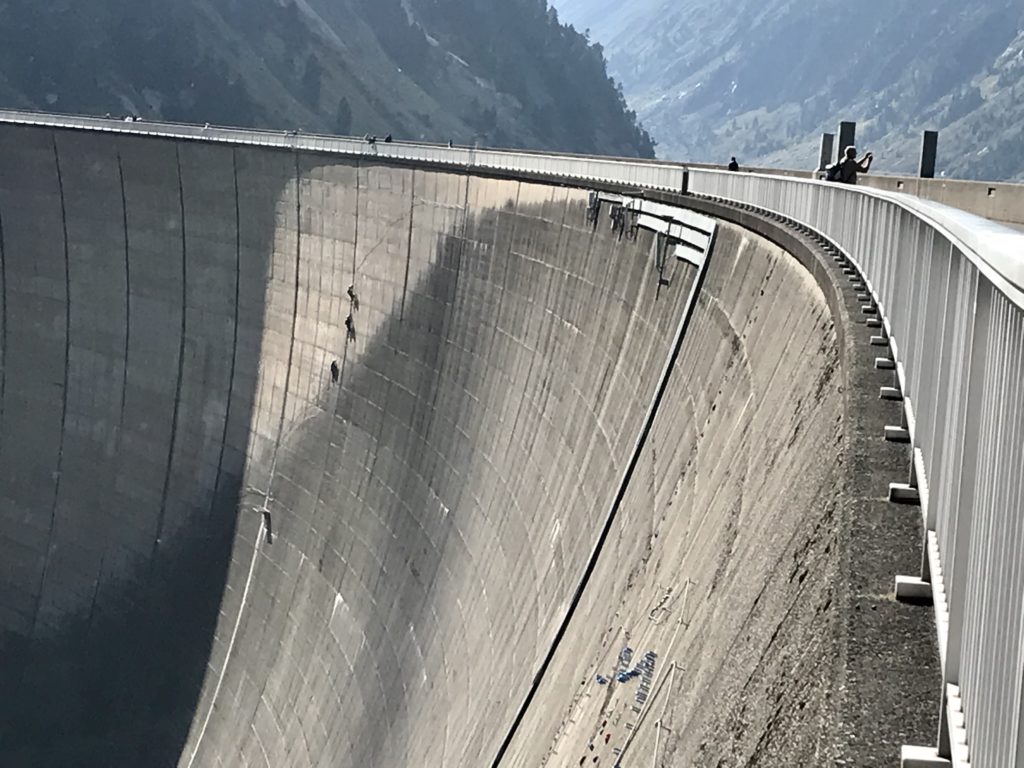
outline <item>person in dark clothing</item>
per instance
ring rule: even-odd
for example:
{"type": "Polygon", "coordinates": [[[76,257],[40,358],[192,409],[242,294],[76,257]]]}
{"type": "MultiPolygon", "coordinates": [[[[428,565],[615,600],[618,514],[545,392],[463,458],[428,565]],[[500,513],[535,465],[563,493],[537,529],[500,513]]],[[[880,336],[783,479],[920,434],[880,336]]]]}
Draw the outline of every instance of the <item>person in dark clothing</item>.
{"type": "Polygon", "coordinates": [[[354,341],[356,338],[356,334],[354,324],[354,318],[350,312],[345,321],[347,341],[354,341]]]}
{"type": "Polygon", "coordinates": [[[856,185],[858,174],[869,172],[873,159],[873,153],[868,152],[858,161],[857,156],[857,149],[853,146],[848,146],[845,151],[843,160],[828,168],[826,172],[826,180],[833,181],[845,184],[856,185]]]}
{"type": "Polygon", "coordinates": [[[736,158],[732,157],[730,162],[728,165],[728,170],[732,172],[736,172],[740,170],[740,168],[736,158]]]}
{"type": "Polygon", "coordinates": [[[350,299],[351,306],[354,311],[358,311],[360,305],[358,296],[355,291],[354,285],[350,285],[347,290],[347,294],[350,299]]]}
{"type": "Polygon", "coordinates": [[[338,383],[340,376],[340,370],[337,359],[331,362],[330,368],[332,381],[334,383],[338,383]]]}
{"type": "Polygon", "coordinates": [[[384,143],[391,143],[393,139],[392,140],[392,136],[389,132],[385,137],[384,139],[384,143]]]}

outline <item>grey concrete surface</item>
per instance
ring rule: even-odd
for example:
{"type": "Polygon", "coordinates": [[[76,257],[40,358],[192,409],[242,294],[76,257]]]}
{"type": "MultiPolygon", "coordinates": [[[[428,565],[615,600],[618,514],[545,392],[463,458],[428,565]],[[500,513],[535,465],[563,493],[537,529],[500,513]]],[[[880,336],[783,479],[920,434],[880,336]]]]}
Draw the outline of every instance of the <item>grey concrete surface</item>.
{"type": "MultiPolygon", "coordinates": [[[[653,394],[695,273],[689,265],[673,263],[668,286],[659,286],[649,233],[633,241],[585,223],[586,191],[291,152],[0,125],[0,764],[6,767],[481,766],[492,762],[573,595],[653,394]]],[[[632,748],[648,765],[812,765],[847,756],[847,765],[879,765],[900,737],[885,731],[870,756],[858,761],[848,735],[868,739],[867,707],[928,735],[900,686],[932,661],[926,617],[906,612],[903,646],[873,636],[852,616],[855,602],[896,610],[877,584],[889,565],[875,553],[864,584],[849,584],[856,537],[885,539],[882,550],[914,551],[913,515],[894,534],[883,508],[853,516],[850,382],[836,296],[822,290],[823,276],[765,238],[725,223],[684,350],[609,546],[504,763],[508,765],[576,765],[580,755],[609,766],[625,738],[634,686],[597,687],[623,644],[658,653],[657,681],[668,664],[681,664],[658,704],[665,733],[645,727],[632,748]],[[882,647],[903,667],[900,676],[850,709],[860,672],[882,647]],[[607,732],[600,755],[586,747],[607,732]],[[851,519],[876,529],[852,534],[851,519]]]]}

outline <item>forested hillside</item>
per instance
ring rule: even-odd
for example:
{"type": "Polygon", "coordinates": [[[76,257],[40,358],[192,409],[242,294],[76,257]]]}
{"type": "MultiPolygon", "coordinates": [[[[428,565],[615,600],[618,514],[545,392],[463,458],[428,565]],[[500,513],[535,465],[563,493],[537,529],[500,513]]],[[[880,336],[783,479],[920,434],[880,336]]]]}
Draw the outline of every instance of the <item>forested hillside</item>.
{"type": "Polygon", "coordinates": [[[405,138],[650,156],[654,148],[607,74],[601,52],[559,19],[541,0],[201,0],[0,0],[0,105],[88,114],[137,114],[149,118],[341,133],[390,133],[405,138]]]}

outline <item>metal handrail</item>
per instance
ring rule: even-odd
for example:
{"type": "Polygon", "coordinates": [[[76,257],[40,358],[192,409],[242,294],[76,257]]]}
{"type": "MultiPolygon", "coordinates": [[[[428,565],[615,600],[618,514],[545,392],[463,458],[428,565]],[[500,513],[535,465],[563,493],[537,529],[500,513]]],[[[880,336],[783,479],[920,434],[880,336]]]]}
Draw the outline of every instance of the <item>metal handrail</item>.
{"type": "Polygon", "coordinates": [[[685,191],[686,169],[682,164],[653,160],[641,160],[461,146],[451,147],[434,144],[376,139],[373,143],[365,139],[315,134],[295,131],[275,131],[147,121],[130,122],[116,119],[52,114],[7,110],[0,110],[0,123],[32,125],[178,139],[196,140],[358,156],[373,159],[539,175],[577,181],[592,180],[674,192],[685,191]]]}

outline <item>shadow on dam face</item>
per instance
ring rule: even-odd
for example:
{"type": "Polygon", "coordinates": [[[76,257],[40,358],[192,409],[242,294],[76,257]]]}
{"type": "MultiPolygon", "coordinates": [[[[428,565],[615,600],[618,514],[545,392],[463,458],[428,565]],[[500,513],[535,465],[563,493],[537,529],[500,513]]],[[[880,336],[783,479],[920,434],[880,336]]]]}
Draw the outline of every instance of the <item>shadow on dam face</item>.
{"type": "MultiPolygon", "coordinates": [[[[669,666],[657,738],[646,732],[630,747],[643,764],[813,764],[838,741],[830,710],[844,688],[849,603],[870,593],[844,571],[845,416],[835,319],[816,279],[779,245],[724,222],[679,359],[591,580],[518,729],[509,731],[567,611],[631,456],[684,310],[696,270],[674,261],[662,286],[649,232],[632,241],[586,221],[586,191],[274,150],[5,125],[0,132],[0,763],[8,768],[140,766],[309,768],[490,765],[507,734],[506,766],[573,765],[592,751],[609,765],[633,723],[634,689],[594,683],[627,644],[669,666]]],[[[909,627],[902,610],[879,600],[877,615],[909,627]]]]}
{"type": "Polygon", "coordinates": [[[132,138],[4,127],[0,131],[0,256],[2,260],[2,423],[0,431],[0,755],[5,766],[174,765],[184,742],[205,672],[231,550],[259,359],[263,302],[240,303],[243,290],[263,283],[273,246],[277,175],[255,153],[132,138]],[[243,214],[249,223],[243,236],[237,224],[243,214]]]}
{"type": "Polygon", "coordinates": [[[0,752],[5,766],[231,765],[259,750],[270,765],[392,765],[426,751],[425,764],[467,764],[493,753],[516,697],[522,697],[591,539],[558,510],[580,497],[593,524],[654,384],[657,338],[632,343],[659,323],[636,310],[646,300],[663,306],[666,330],[682,305],[657,298],[649,242],[623,243],[584,224],[585,193],[526,184],[346,163],[287,153],[8,126],[0,128],[0,279],[2,283],[2,423],[0,427],[0,684],[0,752]],[[471,724],[462,734],[448,731],[453,712],[471,724]],[[345,321],[351,312],[356,339],[345,343],[345,321]],[[514,695],[479,696],[496,686],[514,695]]]}

